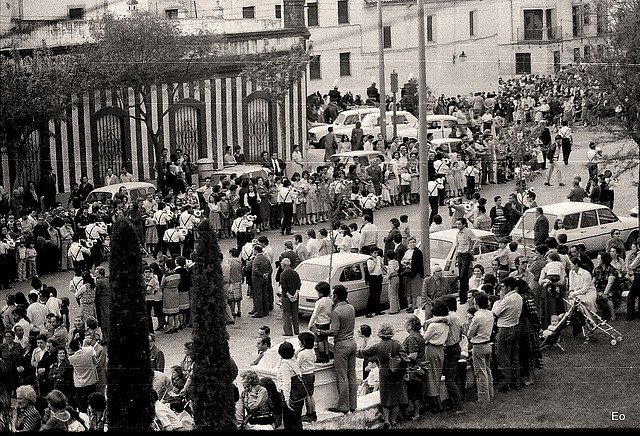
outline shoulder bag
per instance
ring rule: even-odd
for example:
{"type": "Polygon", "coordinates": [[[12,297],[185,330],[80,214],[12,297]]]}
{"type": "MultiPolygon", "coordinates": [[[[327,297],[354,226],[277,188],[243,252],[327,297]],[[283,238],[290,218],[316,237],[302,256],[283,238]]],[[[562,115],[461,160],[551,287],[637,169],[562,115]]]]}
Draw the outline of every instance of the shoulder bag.
{"type": "Polygon", "coordinates": [[[405,359],[401,356],[399,348],[399,344],[395,341],[393,341],[392,349],[389,353],[389,370],[391,374],[398,376],[403,376],[406,371],[407,367],[405,359]],[[394,357],[393,351],[397,347],[397,353],[394,357]]]}
{"type": "Polygon", "coordinates": [[[290,396],[289,401],[293,404],[298,404],[303,401],[310,395],[305,385],[301,375],[297,374],[289,364],[287,364],[291,370],[295,374],[291,377],[291,381],[290,396]]]}

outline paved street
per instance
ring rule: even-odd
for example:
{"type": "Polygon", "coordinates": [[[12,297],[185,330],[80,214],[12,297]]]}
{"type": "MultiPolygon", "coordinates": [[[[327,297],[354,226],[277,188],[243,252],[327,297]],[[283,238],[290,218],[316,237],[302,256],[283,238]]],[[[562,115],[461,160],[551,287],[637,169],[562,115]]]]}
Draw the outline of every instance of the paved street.
{"type": "MultiPolygon", "coordinates": [[[[278,306],[268,318],[260,319],[252,319],[246,314],[252,309],[251,301],[245,296],[242,309],[243,317],[229,327],[231,353],[242,372],[256,356],[256,343],[259,326],[266,324],[271,328],[272,343],[277,344],[282,341],[281,327],[282,313],[278,306]]],[[[570,183],[574,175],[581,175],[585,186],[587,171],[584,164],[588,142],[598,137],[592,132],[578,132],[574,135],[577,146],[572,153],[569,165],[561,167],[566,187],[557,186],[554,175],[552,182],[555,186],[551,187],[543,186],[544,179],[542,175],[537,176],[533,184],[540,205],[564,201],[570,188],[570,183]]],[[[157,345],[164,351],[166,358],[166,367],[165,372],[169,374],[170,366],[180,364],[183,357],[183,343],[190,340],[191,329],[186,329],[176,334],[166,335],[161,333],[157,335],[157,345]]],[[[615,194],[614,211],[621,216],[628,216],[631,208],[637,206],[636,188],[632,186],[633,174],[626,174],[621,179],[615,194]]],[[[404,214],[408,215],[411,229],[417,229],[419,222],[419,204],[410,206],[385,208],[375,212],[375,222],[383,231],[383,237],[388,231],[390,218],[404,214]]],[[[43,282],[58,289],[58,297],[67,296],[72,303],[71,314],[72,319],[80,311],[68,289],[68,284],[73,272],[65,272],[43,277],[43,282]]],[[[407,313],[378,316],[372,319],[367,319],[362,316],[358,317],[356,324],[369,323],[372,327],[375,335],[378,326],[383,322],[389,322],[396,327],[398,340],[405,337],[403,326],[407,313]]],[[[491,206],[495,195],[507,196],[514,187],[514,182],[502,185],[487,185],[481,193],[491,206]]],[[[281,236],[279,232],[264,232],[269,238],[275,254],[278,255],[283,249],[283,242],[292,238],[281,236]]],[[[235,244],[235,239],[220,240],[221,250],[226,256],[230,247],[235,244]]],[[[10,292],[23,291],[26,295],[30,286],[26,283],[15,284],[10,292]]],[[[624,144],[616,143],[601,146],[605,153],[613,151],[624,144]]],[[[293,233],[303,233],[307,227],[296,227],[293,233]]],[[[300,322],[305,329],[309,318],[305,318],[300,322]]],[[[310,227],[317,229],[324,227],[327,222],[310,227]]],[[[7,291],[1,290],[0,295],[3,302],[7,291]]],[[[441,207],[441,214],[447,216],[446,209],[441,207]]],[[[465,306],[458,313],[466,312],[465,306]]]]}

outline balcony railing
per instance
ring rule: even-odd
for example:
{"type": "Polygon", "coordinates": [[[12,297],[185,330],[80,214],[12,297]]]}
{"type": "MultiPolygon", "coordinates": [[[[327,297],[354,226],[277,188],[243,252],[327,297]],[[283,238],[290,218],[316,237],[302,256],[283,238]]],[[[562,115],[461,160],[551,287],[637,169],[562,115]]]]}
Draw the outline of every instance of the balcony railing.
{"type": "Polygon", "coordinates": [[[517,35],[517,43],[529,43],[552,42],[558,41],[562,39],[562,26],[552,26],[550,27],[545,27],[532,29],[530,28],[518,28],[517,35]]]}

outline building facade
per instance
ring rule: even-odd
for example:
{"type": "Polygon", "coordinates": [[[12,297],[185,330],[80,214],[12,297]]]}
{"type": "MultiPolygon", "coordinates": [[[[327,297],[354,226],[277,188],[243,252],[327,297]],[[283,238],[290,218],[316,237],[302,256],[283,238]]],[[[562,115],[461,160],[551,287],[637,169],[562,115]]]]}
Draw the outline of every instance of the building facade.
{"type": "MultiPolygon", "coordinates": [[[[464,94],[475,91],[496,89],[498,77],[507,78],[522,74],[552,74],[562,65],[588,60],[599,48],[601,35],[607,31],[606,14],[598,9],[596,0],[425,0],[426,55],[428,84],[435,94],[464,94]]],[[[310,62],[308,87],[311,92],[318,90],[325,94],[337,81],[341,91],[351,90],[355,94],[364,95],[372,80],[378,83],[378,39],[377,0],[306,0],[306,17],[314,59],[310,62]]],[[[382,0],[386,88],[389,95],[390,73],[394,70],[398,73],[401,87],[411,76],[417,77],[417,38],[418,24],[416,0],[382,0]]],[[[280,2],[276,0],[220,0],[225,18],[250,20],[279,17],[280,2]]]]}
{"type": "MultiPolygon", "coordinates": [[[[152,130],[156,130],[163,120],[159,140],[171,153],[178,147],[191,156],[192,163],[204,158],[212,159],[220,169],[225,147],[239,145],[248,159],[258,161],[261,151],[276,152],[285,159],[291,155],[293,145],[306,143],[306,119],[305,115],[306,77],[302,76],[282,101],[275,101],[262,89],[241,75],[241,64],[231,61],[217,66],[209,76],[190,82],[167,83],[153,88],[146,105],[152,110],[152,130]],[[169,102],[171,86],[178,86],[173,105],[169,102]]],[[[124,164],[138,181],[153,179],[155,154],[151,138],[136,109],[121,105],[114,91],[98,90],[78,97],[78,103],[68,110],[64,121],[52,122],[31,134],[26,143],[26,158],[18,163],[5,153],[0,155],[0,184],[6,187],[24,185],[29,179],[37,182],[45,166],[51,165],[56,176],[60,192],[69,191],[71,185],[86,174],[93,186],[101,186],[107,167],[112,167],[117,174],[124,164]]],[[[261,20],[250,22],[239,20],[224,20],[213,16],[206,18],[176,18],[182,30],[210,29],[225,34],[219,46],[233,59],[275,48],[275,55],[289,50],[292,45],[305,44],[308,35],[304,27],[279,20],[261,20]]],[[[31,32],[3,35],[3,46],[13,44],[25,50],[37,47],[45,35],[48,46],[71,45],[83,42],[89,37],[91,21],[77,19],[68,27],[68,21],[57,23],[31,23],[31,32]]],[[[130,104],[136,96],[131,88],[125,96],[130,104]]]]}

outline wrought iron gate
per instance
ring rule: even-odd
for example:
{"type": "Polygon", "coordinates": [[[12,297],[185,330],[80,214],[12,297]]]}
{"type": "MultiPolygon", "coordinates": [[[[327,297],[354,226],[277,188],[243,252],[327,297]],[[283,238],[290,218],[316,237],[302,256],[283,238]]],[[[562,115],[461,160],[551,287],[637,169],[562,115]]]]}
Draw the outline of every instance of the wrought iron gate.
{"type": "Polygon", "coordinates": [[[121,116],[114,114],[106,114],[97,120],[96,126],[97,146],[97,157],[94,157],[94,180],[102,186],[107,170],[110,166],[113,170],[114,174],[119,174],[120,170],[124,163],[124,155],[123,151],[124,145],[124,131],[123,120],[121,116]]]}
{"type": "Polygon", "coordinates": [[[199,158],[200,143],[201,139],[199,118],[200,112],[195,106],[184,106],[175,111],[175,139],[176,147],[180,148],[185,156],[189,156],[192,163],[195,163],[199,158]]]}
{"type": "Polygon", "coordinates": [[[257,162],[260,160],[260,153],[263,151],[271,152],[271,134],[270,105],[269,100],[262,98],[257,98],[247,103],[248,123],[247,129],[248,135],[248,148],[244,151],[247,160],[257,162]]]}

